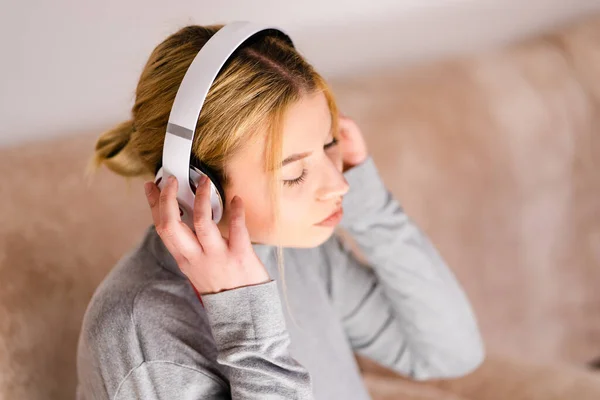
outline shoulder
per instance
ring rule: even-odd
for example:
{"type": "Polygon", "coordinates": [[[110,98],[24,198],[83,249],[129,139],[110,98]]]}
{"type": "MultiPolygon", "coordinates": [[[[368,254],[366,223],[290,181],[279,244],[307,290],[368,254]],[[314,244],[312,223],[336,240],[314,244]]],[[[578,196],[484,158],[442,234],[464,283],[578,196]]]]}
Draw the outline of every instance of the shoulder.
{"type": "Polygon", "coordinates": [[[114,393],[127,376],[130,382],[138,374],[148,369],[154,373],[164,373],[169,374],[178,369],[185,370],[187,375],[192,375],[199,371],[222,383],[226,381],[216,362],[217,353],[205,313],[191,286],[187,280],[163,268],[152,254],[141,248],[136,248],[122,258],[95,291],[84,316],[78,347],[78,369],[82,380],[98,380],[92,376],[99,377],[108,391],[114,393]]]}
{"type": "Polygon", "coordinates": [[[110,347],[109,352],[115,349],[114,342],[124,343],[129,351],[139,349],[147,360],[156,349],[150,344],[156,341],[171,339],[183,335],[193,329],[198,333],[203,330],[209,332],[203,309],[187,279],[181,277],[163,268],[152,254],[142,247],[133,250],[124,256],[102,282],[94,293],[86,311],[81,332],[93,343],[110,347]],[[114,332],[118,332],[120,337],[115,337],[114,332]]]}
{"type": "Polygon", "coordinates": [[[123,256],[95,290],[85,312],[82,330],[84,332],[88,331],[97,335],[109,330],[120,329],[130,324],[137,298],[145,289],[164,279],[168,279],[167,274],[163,272],[155,259],[149,253],[138,247],[123,256]]]}

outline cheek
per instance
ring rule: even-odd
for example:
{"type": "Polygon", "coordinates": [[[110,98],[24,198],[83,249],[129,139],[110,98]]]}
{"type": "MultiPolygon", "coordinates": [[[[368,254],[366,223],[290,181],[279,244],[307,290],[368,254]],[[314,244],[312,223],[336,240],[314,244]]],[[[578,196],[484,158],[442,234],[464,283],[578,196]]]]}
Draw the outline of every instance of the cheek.
{"type": "Polygon", "coordinates": [[[281,200],[281,218],[284,229],[286,225],[291,227],[292,225],[296,230],[312,223],[311,221],[315,218],[314,213],[314,203],[312,195],[312,189],[307,186],[302,186],[292,189],[285,189],[285,192],[281,200]]]}
{"type": "MultiPolygon", "coordinates": [[[[284,210],[282,221],[283,226],[282,233],[283,242],[292,247],[310,248],[315,247],[321,244],[330,236],[333,231],[325,228],[313,226],[322,216],[321,214],[322,210],[317,205],[313,197],[308,196],[288,200],[283,204],[284,210]]],[[[306,189],[304,193],[309,192],[306,189]]]]}
{"type": "MultiPolygon", "coordinates": [[[[310,215],[309,209],[306,205],[306,202],[296,198],[292,199],[282,198],[280,204],[280,237],[284,244],[293,245],[299,242],[306,235],[306,231],[308,226],[307,222],[312,221],[315,217],[310,215]]],[[[266,243],[276,243],[277,239],[275,236],[276,230],[273,212],[273,208],[266,206],[265,201],[258,201],[247,205],[246,214],[246,223],[251,239],[255,241],[266,243]]]]}
{"type": "MultiPolygon", "coordinates": [[[[320,216],[315,212],[313,190],[307,185],[293,188],[285,187],[280,200],[280,210],[281,238],[285,244],[292,246],[306,242],[306,236],[312,236],[312,225],[320,216]]],[[[228,205],[235,194],[244,199],[246,225],[252,241],[264,243],[276,243],[273,209],[268,198],[268,190],[264,187],[264,192],[256,185],[240,187],[238,191],[226,191],[228,205]]],[[[227,210],[225,217],[228,222],[231,210],[227,210]]],[[[222,230],[227,229],[224,224],[222,230]]]]}
{"type": "MultiPolygon", "coordinates": [[[[225,189],[227,205],[231,203],[231,199],[236,195],[240,197],[243,201],[245,214],[245,221],[251,240],[258,241],[262,241],[273,225],[272,216],[269,200],[266,195],[267,191],[265,181],[254,178],[252,185],[242,184],[235,184],[225,189]]],[[[231,216],[231,209],[227,207],[225,215],[225,220],[220,228],[223,231],[228,229],[229,223],[231,216]]],[[[242,179],[242,181],[248,182],[250,179],[242,179]]]]}
{"type": "Polygon", "coordinates": [[[257,197],[248,197],[248,200],[244,202],[245,206],[245,218],[247,227],[251,238],[261,241],[273,228],[274,221],[270,206],[267,204],[268,200],[261,200],[265,196],[261,196],[257,197]]]}

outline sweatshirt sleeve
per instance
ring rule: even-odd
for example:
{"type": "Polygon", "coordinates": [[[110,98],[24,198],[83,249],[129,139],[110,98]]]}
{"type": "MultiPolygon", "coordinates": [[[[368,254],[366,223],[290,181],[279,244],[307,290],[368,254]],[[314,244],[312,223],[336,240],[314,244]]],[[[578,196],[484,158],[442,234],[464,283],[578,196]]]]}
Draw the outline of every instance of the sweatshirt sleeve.
{"type": "Polygon", "coordinates": [[[288,334],[275,280],[264,284],[240,288],[202,297],[218,351],[217,362],[227,367],[232,399],[313,399],[310,375],[306,369],[290,356],[288,349],[290,339],[288,334]]]}
{"type": "MultiPolygon", "coordinates": [[[[217,350],[216,361],[224,367],[225,380],[215,373],[215,369],[204,361],[204,356],[197,355],[198,362],[191,364],[159,360],[145,361],[129,372],[121,382],[113,399],[118,400],[144,399],[148,400],[181,399],[197,400],[204,399],[226,400],[267,399],[273,400],[284,399],[313,400],[311,379],[308,372],[289,354],[288,347],[290,342],[275,280],[263,284],[239,288],[218,293],[201,296],[217,350]]],[[[190,331],[194,327],[178,315],[169,316],[172,325],[178,326],[182,338],[189,339],[204,333],[190,331]]],[[[195,349],[188,341],[188,346],[164,334],[163,347],[183,345],[183,351],[207,351],[202,349],[195,349]]],[[[161,301],[167,301],[171,296],[163,293],[161,301]]],[[[186,304],[180,304],[178,310],[185,308],[186,304]]],[[[167,325],[166,330],[172,329],[167,325]]]]}
{"type": "Polygon", "coordinates": [[[458,377],[467,374],[480,365],[484,357],[484,350],[475,316],[463,290],[428,238],[403,210],[383,184],[373,160],[369,158],[344,174],[351,188],[343,199],[344,215],[340,225],[351,235],[369,265],[363,265],[353,256],[348,245],[335,236],[332,241],[334,258],[330,263],[330,293],[341,318],[347,335],[355,351],[416,380],[458,377]]]}

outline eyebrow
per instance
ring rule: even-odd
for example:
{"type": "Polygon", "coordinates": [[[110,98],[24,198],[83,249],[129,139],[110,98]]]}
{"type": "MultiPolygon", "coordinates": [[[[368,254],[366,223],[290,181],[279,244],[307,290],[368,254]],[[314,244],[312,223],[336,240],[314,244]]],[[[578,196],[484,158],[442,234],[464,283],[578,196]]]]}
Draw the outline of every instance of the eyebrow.
{"type": "Polygon", "coordinates": [[[282,167],[288,164],[302,159],[312,154],[312,152],[306,152],[302,153],[294,154],[288,157],[284,160],[283,161],[281,165],[282,167]]]}
{"type": "MultiPolygon", "coordinates": [[[[300,160],[307,157],[312,154],[312,150],[308,152],[293,154],[289,156],[281,163],[281,167],[282,167],[293,162],[300,160]]],[[[333,128],[333,124],[331,124],[330,127],[330,131],[329,131],[327,136],[332,133],[333,128]]]]}

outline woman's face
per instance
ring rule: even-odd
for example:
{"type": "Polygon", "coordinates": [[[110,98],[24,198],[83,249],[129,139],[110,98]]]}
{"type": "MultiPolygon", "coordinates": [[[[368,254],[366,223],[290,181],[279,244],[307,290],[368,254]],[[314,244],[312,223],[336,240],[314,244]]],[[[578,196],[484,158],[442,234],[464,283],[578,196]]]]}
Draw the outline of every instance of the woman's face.
{"type": "MultiPolygon", "coordinates": [[[[284,118],[283,155],[284,162],[281,171],[284,182],[280,203],[281,244],[286,247],[315,247],[327,240],[333,232],[335,225],[327,224],[317,225],[341,207],[342,197],[350,188],[342,173],[342,158],[339,144],[335,143],[331,130],[331,114],[323,92],[307,95],[290,107],[284,118]]],[[[265,132],[232,159],[225,168],[231,182],[225,191],[227,205],[236,194],[241,197],[245,207],[246,222],[252,243],[277,244],[268,183],[269,176],[265,169],[264,142],[265,132]]],[[[223,237],[228,237],[228,227],[229,215],[226,206],[225,214],[219,224],[219,228],[223,237]]]]}

